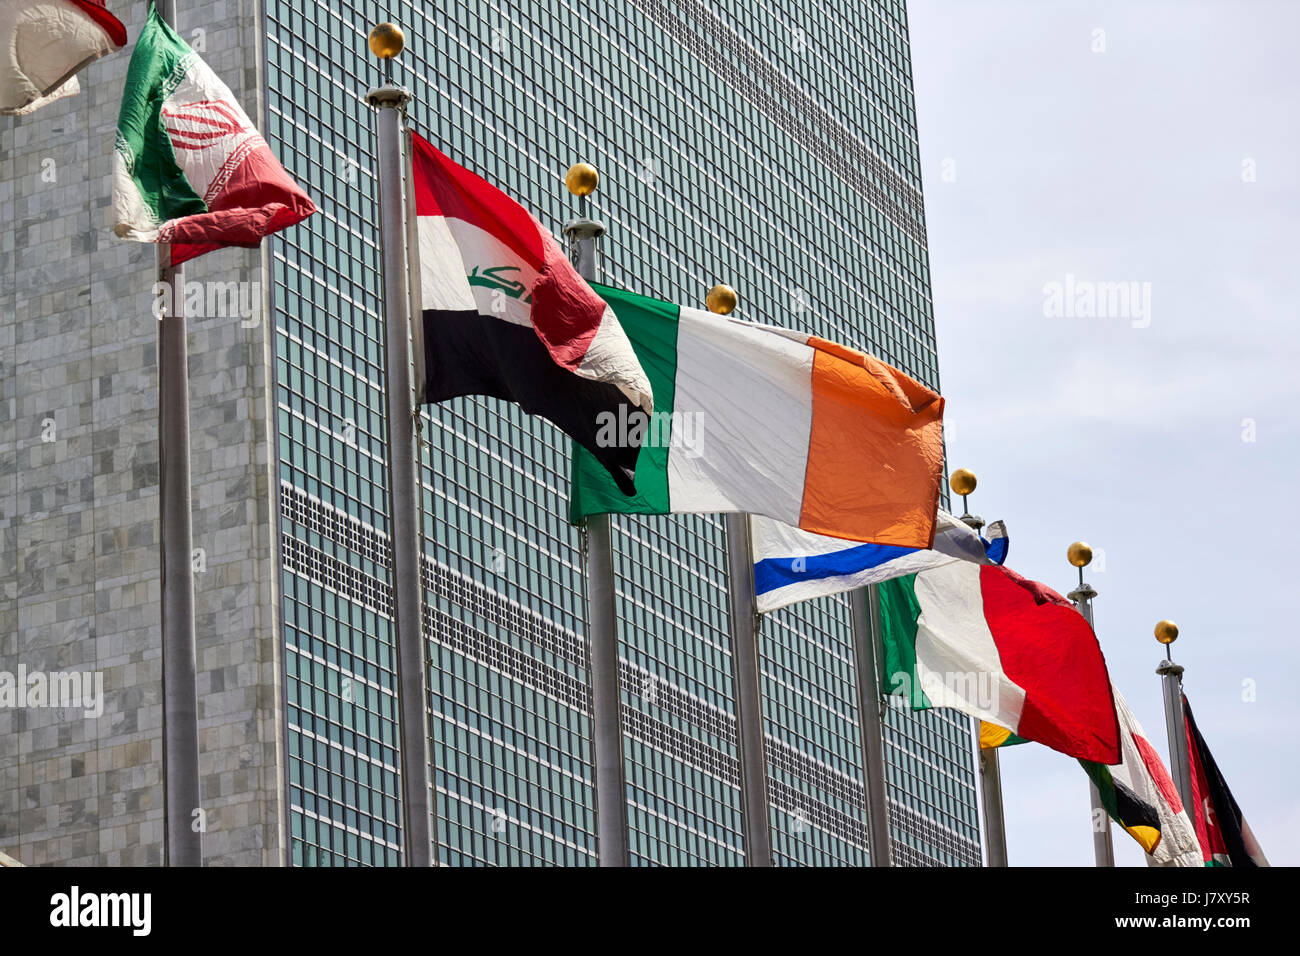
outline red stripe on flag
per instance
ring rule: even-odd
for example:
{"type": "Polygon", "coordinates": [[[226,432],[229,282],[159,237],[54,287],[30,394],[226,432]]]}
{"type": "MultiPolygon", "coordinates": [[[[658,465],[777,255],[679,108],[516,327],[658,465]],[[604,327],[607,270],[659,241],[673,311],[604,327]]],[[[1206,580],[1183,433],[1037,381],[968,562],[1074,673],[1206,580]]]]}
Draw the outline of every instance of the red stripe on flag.
{"type": "Polygon", "coordinates": [[[159,240],[172,242],[172,264],[179,264],[224,246],[257,247],[264,237],[300,222],[316,211],[313,202],[277,161],[266,144],[259,139],[256,145],[231,173],[230,178],[212,201],[209,212],[186,217],[167,224],[159,240]]]}
{"type": "Polygon", "coordinates": [[[126,30],[123,24],[106,9],[105,0],[67,0],[100,26],[119,49],[126,44],[128,39],[126,30]]]}
{"type": "Polygon", "coordinates": [[[1134,733],[1132,738],[1157,789],[1176,814],[1181,812],[1183,808],[1177,789],[1158,754],[1146,739],[1134,733]]]}
{"type": "Polygon", "coordinates": [[[480,177],[458,165],[418,135],[412,134],[413,189],[417,216],[441,216],[458,219],[487,232],[539,272],[532,290],[531,321],[535,332],[557,365],[573,370],[579,368],[601,324],[606,305],[578,274],[558,244],[527,210],[480,177]]]}
{"type": "Polygon", "coordinates": [[[1204,863],[1209,864],[1214,862],[1216,857],[1227,858],[1228,852],[1220,826],[1215,817],[1215,808],[1212,801],[1206,772],[1192,728],[1184,717],[1184,731],[1188,750],[1193,806],[1188,808],[1194,824],[1204,863]]]}
{"type": "Polygon", "coordinates": [[[1027,693],[1016,733],[1078,758],[1112,765],[1121,762],[1119,727],[1107,669],[1099,644],[1090,627],[1070,602],[1046,586],[1024,578],[1003,566],[982,566],[980,575],[985,617],[998,648],[1004,673],[1027,693]]]}
{"type": "Polygon", "coordinates": [[[492,234],[514,251],[519,257],[540,272],[545,262],[545,246],[552,241],[543,234],[542,228],[528,211],[480,177],[455,163],[418,135],[413,134],[414,192],[417,216],[443,216],[460,219],[492,234]]]}

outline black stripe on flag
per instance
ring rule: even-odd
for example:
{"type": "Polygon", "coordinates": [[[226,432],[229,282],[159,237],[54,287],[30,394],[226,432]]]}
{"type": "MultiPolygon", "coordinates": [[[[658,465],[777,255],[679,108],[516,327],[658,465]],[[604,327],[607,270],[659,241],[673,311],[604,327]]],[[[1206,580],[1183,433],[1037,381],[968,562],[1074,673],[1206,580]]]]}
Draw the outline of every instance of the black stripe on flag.
{"type": "Polygon", "coordinates": [[[627,496],[635,494],[634,475],[639,446],[598,446],[599,414],[608,411],[620,422],[637,409],[615,385],[585,379],[556,364],[533,329],[472,311],[424,310],[424,322],[425,404],[468,395],[488,395],[517,403],[525,411],[550,420],[595,456],[627,496]],[[626,405],[626,412],[620,417],[619,408],[626,405]]]}
{"type": "MultiPolygon", "coordinates": [[[[1140,799],[1132,790],[1117,781],[1114,782],[1115,798],[1122,826],[1129,828],[1137,826],[1147,827],[1162,833],[1160,817],[1156,807],[1140,799]]],[[[1144,767],[1136,772],[1145,772],[1144,767]]]]}

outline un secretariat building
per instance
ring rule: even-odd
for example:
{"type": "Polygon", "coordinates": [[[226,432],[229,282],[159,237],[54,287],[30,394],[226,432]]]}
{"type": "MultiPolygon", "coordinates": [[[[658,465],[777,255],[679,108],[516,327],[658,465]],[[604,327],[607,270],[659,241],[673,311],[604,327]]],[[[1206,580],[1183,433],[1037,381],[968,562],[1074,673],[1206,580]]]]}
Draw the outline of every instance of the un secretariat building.
{"type": "MultiPolygon", "coordinates": [[[[561,177],[580,159],[602,172],[591,213],[609,228],[602,250],[606,282],[694,306],[716,281],[739,289],[743,318],[797,327],[871,351],[937,389],[938,379],[906,12],[903,0],[768,4],[691,0],[393,3],[344,0],[180,1],[177,27],[233,89],[321,212],[255,250],[221,250],[188,265],[187,280],[239,281],[256,307],[190,319],[196,584],[204,850],[209,864],[392,865],[401,863],[400,769],[389,562],[374,118],[363,93],[381,79],[364,37],[374,22],[396,20],[408,38],[393,79],[413,92],[410,121],[427,139],[526,205],[554,232],[577,211],[561,177]]],[[[81,96],[0,126],[0,207],[10,225],[0,248],[0,346],[3,350],[0,669],[82,670],[105,675],[100,717],[37,709],[0,711],[0,850],[27,864],[158,864],[162,851],[155,323],[148,309],[154,250],[112,240],[106,210],[114,125],[129,49],[89,67],[81,96]]],[[[493,399],[461,399],[423,412],[421,450],[435,857],[446,865],[594,865],[596,856],[581,532],[567,523],[569,441],[554,427],[493,399]]],[[[745,863],[721,517],[614,518],[630,859],[636,865],[741,865],[745,863]]],[[[823,598],[764,617],[759,636],[772,849],[780,865],[865,865],[869,859],[848,602],[823,598]]],[[[960,714],[888,712],[885,724],[894,862],[905,865],[978,865],[981,858],[971,726],[960,714]]],[[[145,5],[116,4],[134,39],[145,5]]]]}

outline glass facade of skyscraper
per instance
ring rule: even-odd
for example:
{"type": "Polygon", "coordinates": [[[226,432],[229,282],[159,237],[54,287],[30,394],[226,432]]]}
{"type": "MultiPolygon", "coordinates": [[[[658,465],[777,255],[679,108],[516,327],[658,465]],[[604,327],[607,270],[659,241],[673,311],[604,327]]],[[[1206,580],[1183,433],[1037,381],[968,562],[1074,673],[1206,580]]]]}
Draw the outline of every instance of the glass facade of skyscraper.
{"type": "MultiPolygon", "coordinates": [[[[768,3],[633,0],[439,3],[267,0],[268,138],[290,172],[312,186],[322,213],[272,244],[293,863],[301,865],[392,864],[400,860],[399,769],[389,588],[374,132],[364,93],[382,78],[363,38],[370,25],[390,18],[405,27],[408,43],[392,77],[413,92],[409,123],[448,154],[518,199],[555,232],[578,211],[561,180],[571,162],[590,161],[603,176],[589,212],[610,230],[602,245],[605,282],[696,307],[715,281],[739,290],[741,317],[805,329],[876,353],[936,388],[938,382],[905,10],[901,0],[768,3]]],[[[438,859],[447,864],[594,864],[594,798],[585,666],[582,532],[567,523],[569,441],[555,428],[495,399],[459,399],[422,414],[426,613],[438,859]]],[[[614,520],[631,853],[634,864],[740,864],[744,862],[721,519],[716,515],[614,520]]],[[[868,857],[848,603],[826,598],[765,617],[760,635],[773,852],[779,864],[864,864],[868,857]]],[[[905,865],[980,863],[970,722],[956,714],[888,713],[887,754],[896,861],[905,865]]]]}

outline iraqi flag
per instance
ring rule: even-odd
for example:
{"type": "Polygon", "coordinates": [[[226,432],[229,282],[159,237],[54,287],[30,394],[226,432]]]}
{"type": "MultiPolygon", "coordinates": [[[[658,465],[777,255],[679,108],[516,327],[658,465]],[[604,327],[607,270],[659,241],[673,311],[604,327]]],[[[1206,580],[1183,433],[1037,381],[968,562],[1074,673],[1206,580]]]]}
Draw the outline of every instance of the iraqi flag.
{"type": "Polygon", "coordinates": [[[1207,866],[1265,867],[1269,864],[1226,783],[1195,722],[1187,699],[1184,694],[1182,698],[1194,803],[1193,813],[1197,838],[1200,844],[1203,863],[1207,866]]]}
{"type": "Polygon", "coordinates": [[[987,539],[948,512],[938,509],[933,549],[920,549],[889,545],[852,543],[843,539],[813,534],[755,514],[751,519],[751,545],[753,553],[756,608],[762,614],[795,602],[840,593],[948,563],[949,558],[958,558],[978,564],[1003,564],[1008,551],[1008,538],[1003,521],[991,523],[987,539]]]}
{"type": "Polygon", "coordinates": [[[264,237],[299,222],[315,212],[314,204],[280,164],[230,90],[152,7],[131,59],[118,122],[113,189],[115,232],[119,237],[144,242],[171,243],[172,266],[226,246],[257,247],[264,237]]]}
{"type": "Polygon", "coordinates": [[[949,707],[1076,758],[1108,764],[1120,763],[1120,732],[1106,664],[1094,632],[1070,602],[1046,586],[1024,578],[1004,567],[950,557],[943,565],[879,583],[883,639],[882,690],[910,708],[949,707]]]}
{"type": "Polygon", "coordinates": [[[1197,867],[1201,865],[1201,857],[1194,828],[1182,804],[1171,776],[1118,689],[1112,688],[1121,730],[1122,758],[1116,767],[1088,761],[1079,761],[1097,787],[1103,808],[1146,852],[1148,865],[1159,866],[1197,867]]]}
{"type": "Polygon", "coordinates": [[[527,412],[549,419],[590,452],[626,495],[632,495],[640,442],[613,434],[607,423],[627,419],[630,413],[654,411],[651,385],[613,311],[582,279],[552,236],[527,210],[481,178],[458,165],[418,135],[411,133],[412,195],[416,236],[410,244],[419,302],[412,312],[421,317],[413,330],[417,396],[427,404],[467,395],[487,395],[515,402],[527,412]]]}
{"type": "Polygon", "coordinates": [[[125,28],[106,8],[105,0],[5,0],[0,5],[0,114],[20,115],[32,112],[53,101],[79,92],[79,84],[75,74],[90,63],[124,46],[128,40],[125,28]]]}

